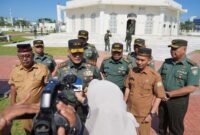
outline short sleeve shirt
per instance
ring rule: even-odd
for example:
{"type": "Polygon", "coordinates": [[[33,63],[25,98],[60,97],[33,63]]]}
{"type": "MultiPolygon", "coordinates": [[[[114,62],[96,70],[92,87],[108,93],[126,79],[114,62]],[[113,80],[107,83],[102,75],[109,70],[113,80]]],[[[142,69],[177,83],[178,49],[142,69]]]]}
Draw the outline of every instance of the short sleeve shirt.
{"type": "Polygon", "coordinates": [[[21,101],[22,100],[28,95],[26,94],[31,94],[31,96],[29,100],[26,102],[31,103],[35,103],[39,102],[40,97],[41,93],[42,92],[46,82],[47,82],[48,76],[48,69],[43,64],[35,63],[32,67],[31,69],[27,70],[21,65],[15,66],[12,70],[10,77],[10,79],[8,83],[15,86],[17,93],[17,100],[21,101]]]}
{"type": "Polygon", "coordinates": [[[126,80],[125,83],[126,88],[129,88],[130,90],[129,96],[127,102],[128,111],[130,111],[134,116],[143,117],[147,116],[150,111],[152,106],[152,102],[155,96],[159,98],[161,98],[165,97],[164,89],[160,75],[155,71],[149,67],[146,67],[144,71],[140,72],[137,68],[134,68],[130,71],[126,80]]]}
{"type": "Polygon", "coordinates": [[[119,86],[122,91],[124,88],[124,83],[125,79],[127,76],[129,71],[128,62],[123,59],[125,58],[122,58],[118,61],[114,61],[111,57],[109,58],[104,60],[101,65],[100,70],[104,75],[106,80],[110,81],[114,83],[119,86]]]}
{"type": "Polygon", "coordinates": [[[199,84],[199,67],[195,64],[191,63],[191,60],[190,60],[185,57],[183,60],[177,63],[176,63],[171,59],[166,59],[162,66],[161,67],[159,71],[161,75],[166,92],[167,91],[172,91],[186,86],[191,85],[198,86],[199,84]]]}

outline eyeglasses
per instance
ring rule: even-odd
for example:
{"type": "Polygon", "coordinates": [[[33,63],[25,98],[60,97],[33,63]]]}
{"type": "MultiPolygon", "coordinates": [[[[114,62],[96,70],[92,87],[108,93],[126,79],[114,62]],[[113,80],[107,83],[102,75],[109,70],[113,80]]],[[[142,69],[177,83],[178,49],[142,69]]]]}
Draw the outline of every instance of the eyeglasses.
{"type": "Polygon", "coordinates": [[[31,58],[32,56],[32,54],[18,54],[19,59],[27,58],[31,58]]]}

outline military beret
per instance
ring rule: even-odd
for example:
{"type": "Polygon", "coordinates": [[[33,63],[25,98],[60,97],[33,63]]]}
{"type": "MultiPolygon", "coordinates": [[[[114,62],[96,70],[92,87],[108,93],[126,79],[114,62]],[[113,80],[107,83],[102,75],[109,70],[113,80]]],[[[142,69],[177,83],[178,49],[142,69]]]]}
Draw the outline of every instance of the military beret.
{"type": "Polygon", "coordinates": [[[34,40],[33,42],[33,46],[36,47],[40,46],[44,47],[44,45],[43,40],[34,40]]]}
{"type": "Polygon", "coordinates": [[[79,30],[78,34],[78,38],[83,38],[88,39],[88,35],[89,35],[88,31],[84,30],[79,30]]]}
{"type": "Polygon", "coordinates": [[[68,47],[71,53],[82,52],[84,52],[84,48],[82,42],[82,40],[78,39],[71,39],[73,40],[69,40],[68,43],[68,47]]]}
{"type": "Polygon", "coordinates": [[[137,45],[141,47],[145,47],[145,40],[140,38],[137,38],[136,40],[135,38],[134,45],[137,45]]]}
{"type": "Polygon", "coordinates": [[[152,50],[149,48],[139,48],[138,53],[137,55],[149,57],[151,57],[152,50]]]}
{"type": "Polygon", "coordinates": [[[119,52],[123,52],[123,44],[119,43],[113,43],[112,48],[112,52],[116,51],[119,52]]]}
{"type": "Polygon", "coordinates": [[[184,46],[187,46],[187,41],[186,40],[178,39],[174,39],[173,41],[172,39],[172,44],[170,45],[168,45],[168,47],[177,48],[184,46]]]}
{"type": "Polygon", "coordinates": [[[32,51],[31,45],[29,44],[17,44],[17,52],[20,52],[18,53],[23,52],[28,52],[32,51]]]}

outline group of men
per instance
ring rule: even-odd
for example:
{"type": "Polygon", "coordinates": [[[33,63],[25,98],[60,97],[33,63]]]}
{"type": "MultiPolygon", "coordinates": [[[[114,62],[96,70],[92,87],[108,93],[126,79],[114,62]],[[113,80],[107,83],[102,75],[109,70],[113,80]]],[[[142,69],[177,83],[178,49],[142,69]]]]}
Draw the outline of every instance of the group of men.
{"type": "MultiPolygon", "coordinates": [[[[97,66],[97,60],[99,55],[94,45],[87,43],[89,34],[86,30],[80,30],[78,34],[78,39],[73,39],[68,41],[68,60],[56,65],[53,57],[45,53],[44,52],[44,44],[42,40],[37,40],[33,42],[33,48],[35,53],[33,53],[30,44],[17,44],[18,57],[20,61],[20,64],[15,66],[11,73],[9,83],[11,86],[11,103],[14,104],[26,97],[29,92],[30,96],[31,96],[27,102],[29,104],[39,102],[40,95],[48,80],[48,78],[57,76],[61,80],[69,73],[73,73],[81,79],[83,83],[83,91],[79,92],[70,91],[63,87],[64,94],[67,98],[69,103],[74,107],[83,122],[85,122],[88,113],[87,96],[87,89],[89,82],[93,79],[105,79],[114,83],[118,86],[124,94],[124,99],[127,103],[127,108],[135,117],[140,126],[138,130],[140,135],[149,135],[150,133],[151,121],[157,114],[158,109],[160,122],[159,125],[159,134],[166,135],[167,133],[175,135],[182,135],[184,131],[183,121],[188,105],[189,94],[194,91],[199,84],[199,67],[193,62],[186,57],[187,41],[179,39],[173,40],[171,45],[169,45],[172,58],[166,59],[158,72],[155,69],[152,58],[152,50],[146,47],[144,39],[135,39],[133,47],[134,51],[129,53],[127,57],[123,58],[123,44],[119,43],[113,43],[111,50],[111,56],[103,60],[100,66],[100,71],[97,66]]],[[[31,130],[31,121],[26,120],[23,128],[27,131],[27,135],[31,130]]],[[[109,50],[109,46],[105,48],[109,50]]]]}

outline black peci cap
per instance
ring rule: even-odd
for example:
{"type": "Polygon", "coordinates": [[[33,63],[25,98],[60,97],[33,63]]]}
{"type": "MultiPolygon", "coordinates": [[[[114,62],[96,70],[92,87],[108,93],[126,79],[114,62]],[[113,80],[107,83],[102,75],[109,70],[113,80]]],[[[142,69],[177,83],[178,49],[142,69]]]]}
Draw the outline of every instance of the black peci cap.
{"type": "Polygon", "coordinates": [[[32,48],[30,44],[17,44],[17,52],[28,52],[32,51],[32,48]]]}
{"type": "Polygon", "coordinates": [[[149,48],[139,48],[138,53],[137,55],[149,57],[151,57],[152,50],[149,48]]]}

